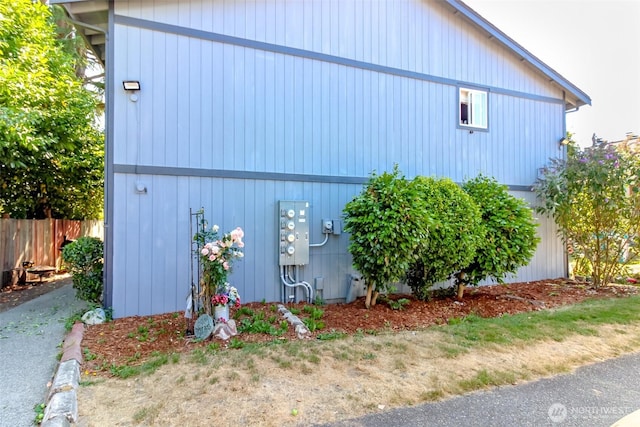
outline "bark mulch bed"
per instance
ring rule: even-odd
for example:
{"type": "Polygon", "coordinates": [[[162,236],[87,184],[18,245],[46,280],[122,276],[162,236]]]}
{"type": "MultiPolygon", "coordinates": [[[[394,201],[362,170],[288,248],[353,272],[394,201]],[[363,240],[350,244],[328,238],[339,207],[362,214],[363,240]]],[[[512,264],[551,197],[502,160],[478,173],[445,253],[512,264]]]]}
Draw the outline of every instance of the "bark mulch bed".
{"type": "MultiPolygon", "coordinates": [[[[312,337],[333,332],[352,334],[359,332],[370,333],[377,331],[416,330],[473,314],[483,317],[495,317],[508,314],[549,309],[594,298],[614,298],[638,294],[639,288],[635,286],[621,285],[603,286],[596,290],[588,283],[564,279],[555,279],[513,284],[485,286],[466,290],[464,298],[459,301],[452,297],[441,297],[426,301],[418,301],[410,295],[390,295],[391,301],[406,298],[410,302],[401,310],[393,310],[388,303],[380,299],[375,307],[366,310],[362,297],[351,304],[336,304],[317,306],[324,312],[321,321],[325,324],[323,328],[312,333],[312,337]]],[[[159,315],[121,318],[102,325],[88,326],[85,331],[82,346],[85,357],[84,370],[107,373],[111,366],[134,365],[142,363],[157,353],[179,353],[210,345],[212,341],[197,342],[192,337],[186,336],[187,321],[181,312],[159,315]]],[[[277,303],[251,303],[243,305],[277,327],[283,319],[276,309],[277,303]]],[[[260,342],[297,339],[293,328],[289,327],[287,332],[279,336],[262,333],[242,333],[231,339],[245,342],[260,342]]],[[[287,304],[287,308],[300,310],[299,318],[305,319],[304,304],[287,304]]],[[[222,348],[229,347],[229,342],[214,339],[222,348]]],[[[232,309],[231,318],[236,313],[232,309]]]]}

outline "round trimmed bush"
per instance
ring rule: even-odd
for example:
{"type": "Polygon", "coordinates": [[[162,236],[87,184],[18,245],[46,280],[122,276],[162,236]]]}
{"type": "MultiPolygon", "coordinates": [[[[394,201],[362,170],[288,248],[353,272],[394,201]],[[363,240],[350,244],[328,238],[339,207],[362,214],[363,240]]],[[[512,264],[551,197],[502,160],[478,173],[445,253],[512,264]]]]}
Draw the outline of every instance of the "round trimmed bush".
{"type": "Polygon", "coordinates": [[[362,192],[344,207],[345,223],[344,230],[350,233],[349,251],[352,256],[354,268],[363,275],[367,289],[366,307],[376,304],[377,293],[387,291],[392,284],[402,279],[406,271],[415,261],[415,254],[420,242],[427,238],[427,223],[424,219],[426,212],[414,186],[400,174],[396,165],[393,173],[373,174],[362,192]]]}
{"type": "Polygon", "coordinates": [[[449,279],[452,275],[469,264],[473,258],[484,234],[484,229],[481,224],[481,214],[479,208],[470,196],[454,182],[447,178],[416,177],[412,183],[424,205],[426,220],[429,225],[429,235],[427,239],[421,240],[418,250],[418,258],[408,271],[406,275],[406,281],[415,296],[420,299],[425,300],[429,298],[430,290],[433,284],[449,279]]]}
{"type": "Polygon", "coordinates": [[[77,298],[91,303],[101,304],[103,292],[103,243],[100,239],[93,237],[80,237],[75,241],[65,246],[62,251],[62,257],[65,264],[72,275],[73,286],[76,291],[77,298]]]}
{"type": "MultiPolygon", "coordinates": [[[[536,233],[537,224],[534,219],[532,210],[524,200],[515,197],[508,193],[508,187],[499,183],[494,179],[481,175],[463,184],[463,188],[473,199],[480,209],[482,217],[482,224],[486,231],[484,242],[477,248],[475,256],[469,265],[461,269],[457,276],[457,283],[463,290],[465,285],[476,285],[484,279],[492,278],[501,284],[507,274],[516,272],[520,267],[528,264],[533,256],[540,239],[536,233]]],[[[459,290],[459,297],[463,296],[459,290]]]]}

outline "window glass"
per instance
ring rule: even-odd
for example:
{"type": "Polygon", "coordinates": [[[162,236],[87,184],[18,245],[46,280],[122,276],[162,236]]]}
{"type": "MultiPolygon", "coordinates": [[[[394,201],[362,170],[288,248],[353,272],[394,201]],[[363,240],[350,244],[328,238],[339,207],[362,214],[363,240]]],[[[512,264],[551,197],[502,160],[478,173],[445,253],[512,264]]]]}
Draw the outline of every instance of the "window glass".
{"type": "Polygon", "coordinates": [[[460,88],[459,95],[460,108],[459,111],[459,124],[462,126],[466,126],[486,129],[488,121],[487,118],[488,113],[487,104],[487,92],[484,91],[460,88]]]}

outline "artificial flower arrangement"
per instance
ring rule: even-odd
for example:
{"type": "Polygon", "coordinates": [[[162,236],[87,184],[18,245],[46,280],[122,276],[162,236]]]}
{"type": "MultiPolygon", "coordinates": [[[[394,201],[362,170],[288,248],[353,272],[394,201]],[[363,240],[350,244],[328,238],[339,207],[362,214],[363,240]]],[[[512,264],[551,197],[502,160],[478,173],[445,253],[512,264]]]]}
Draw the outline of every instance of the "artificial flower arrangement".
{"type": "Polygon", "coordinates": [[[213,306],[222,306],[227,305],[232,306],[235,308],[239,308],[241,304],[240,297],[238,292],[236,288],[232,286],[228,283],[225,283],[224,286],[218,288],[215,294],[211,298],[211,302],[213,306]]]}
{"type": "Polygon", "coordinates": [[[243,240],[244,234],[243,230],[239,227],[220,237],[218,233],[220,228],[215,224],[211,229],[207,230],[206,220],[202,220],[202,230],[193,237],[200,245],[199,255],[202,267],[201,290],[207,313],[211,314],[211,306],[230,304],[236,308],[240,307],[240,297],[236,288],[230,285],[227,281],[228,274],[231,272],[233,261],[244,257],[242,250],[244,244],[243,240]]]}

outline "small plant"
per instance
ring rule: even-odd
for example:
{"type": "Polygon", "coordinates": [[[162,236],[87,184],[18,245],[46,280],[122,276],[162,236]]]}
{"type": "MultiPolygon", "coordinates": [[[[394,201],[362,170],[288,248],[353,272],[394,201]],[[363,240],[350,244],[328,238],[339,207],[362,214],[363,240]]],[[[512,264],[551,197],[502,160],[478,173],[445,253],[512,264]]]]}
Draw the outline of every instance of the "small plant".
{"type": "Polygon", "coordinates": [[[319,340],[327,341],[331,340],[335,340],[343,338],[347,336],[347,334],[343,332],[337,331],[336,331],[332,329],[330,332],[318,334],[316,338],[319,340]]]}
{"type": "Polygon", "coordinates": [[[129,363],[131,363],[137,361],[141,358],[141,356],[140,352],[137,352],[132,356],[127,359],[128,364],[129,363]]]}
{"type": "Polygon", "coordinates": [[[91,361],[96,359],[97,357],[97,355],[93,353],[87,348],[85,347],[83,350],[83,356],[85,361],[91,361]]]}
{"type": "Polygon", "coordinates": [[[69,333],[72,329],[74,324],[81,321],[82,316],[86,311],[84,308],[83,310],[79,310],[78,312],[73,313],[70,317],[65,320],[65,331],[69,333]]]}
{"type": "Polygon", "coordinates": [[[40,403],[35,405],[33,409],[35,413],[34,422],[32,422],[36,425],[39,425],[43,421],[45,408],[46,407],[45,403],[40,403]]]}
{"type": "Polygon", "coordinates": [[[310,332],[313,332],[317,330],[323,329],[325,326],[324,322],[320,320],[315,319],[311,318],[303,319],[303,323],[306,325],[310,332]]]}
{"type": "Polygon", "coordinates": [[[404,310],[405,306],[409,305],[410,304],[410,300],[406,298],[401,298],[397,300],[395,300],[387,299],[386,301],[389,306],[392,310],[397,310],[399,311],[404,310]]]}
{"type": "Polygon", "coordinates": [[[230,340],[229,344],[229,348],[236,349],[241,349],[244,347],[244,343],[240,340],[234,337],[230,340]]]}
{"type": "Polygon", "coordinates": [[[213,354],[214,354],[221,350],[219,349],[221,348],[219,343],[215,342],[206,346],[206,352],[213,354]]]}
{"type": "Polygon", "coordinates": [[[247,307],[240,307],[236,312],[234,316],[235,320],[242,316],[246,316],[250,317],[254,316],[255,312],[251,309],[247,307]]]}
{"type": "Polygon", "coordinates": [[[137,330],[137,331],[139,335],[136,337],[138,341],[143,342],[147,341],[148,339],[149,330],[147,327],[143,326],[139,326],[137,330]]]}
{"type": "Polygon", "coordinates": [[[244,318],[240,323],[237,328],[240,333],[263,333],[271,335],[281,335],[287,330],[285,329],[277,328],[273,325],[265,320],[253,318],[252,319],[244,318]]]}
{"type": "Polygon", "coordinates": [[[138,366],[118,365],[113,364],[107,367],[112,376],[124,379],[143,374],[150,374],[154,372],[159,368],[169,362],[169,355],[156,352],[154,352],[151,359],[138,366]]]}
{"type": "Polygon", "coordinates": [[[309,305],[308,305],[303,308],[304,312],[308,314],[311,319],[317,320],[321,319],[324,313],[324,311],[313,306],[309,305]]]}
{"type": "MultiPolygon", "coordinates": [[[[238,327],[238,332],[251,333],[263,333],[275,336],[279,336],[286,332],[287,328],[287,324],[286,320],[280,323],[278,327],[274,326],[277,322],[277,318],[274,314],[265,319],[265,312],[255,312],[251,310],[242,310],[242,307],[240,310],[244,316],[239,322],[238,327]],[[248,312],[252,315],[247,316],[248,312]]],[[[243,316],[235,315],[236,319],[243,316]]]]}
{"type": "Polygon", "coordinates": [[[102,300],[103,288],[103,242],[97,238],[84,236],[65,246],[62,251],[62,257],[65,264],[72,275],[73,286],[76,291],[77,298],[91,303],[100,304],[102,300]]]}
{"type": "Polygon", "coordinates": [[[323,329],[325,326],[324,322],[320,320],[324,314],[324,311],[312,305],[307,305],[303,307],[303,311],[310,316],[304,320],[303,318],[303,323],[306,325],[310,332],[313,332],[320,329],[323,329]]]}

